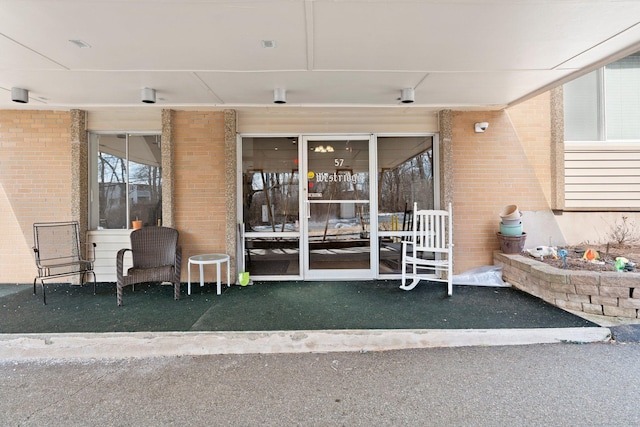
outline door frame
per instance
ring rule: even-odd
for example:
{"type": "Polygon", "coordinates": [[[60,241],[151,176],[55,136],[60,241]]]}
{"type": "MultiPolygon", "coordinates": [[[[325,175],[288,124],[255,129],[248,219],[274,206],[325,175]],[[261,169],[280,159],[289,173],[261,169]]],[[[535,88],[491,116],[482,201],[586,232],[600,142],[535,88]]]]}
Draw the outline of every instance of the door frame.
{"type": "Polygon", "coordinates": [[[303,279],[309,281],[342,279],[347,280],[370,280],[377,277],[377,239],[374,235],[373,230],[377,230],[377,215],[372,214],[377,211],[377,188],[376,169],[377,160],[375,146],[375,136],[371,134],[309,134],[301,135],[299,142],[301,153],[299,168],[300,220],[300,238],[301,272],[303,279]],[[368,163],[369,181],[369,197],[368,201],[370,214],[369,229],[370,246],[369,244],[369,269],[329,269],[315,270],[310,268],[310,262],[308,213],[312,202],[309,198],[308,187],[309,179],[308,175],[309,169],[309,142],[318,141],[339,141],[350,140],[368,141],[369,159],[368,163]]]}

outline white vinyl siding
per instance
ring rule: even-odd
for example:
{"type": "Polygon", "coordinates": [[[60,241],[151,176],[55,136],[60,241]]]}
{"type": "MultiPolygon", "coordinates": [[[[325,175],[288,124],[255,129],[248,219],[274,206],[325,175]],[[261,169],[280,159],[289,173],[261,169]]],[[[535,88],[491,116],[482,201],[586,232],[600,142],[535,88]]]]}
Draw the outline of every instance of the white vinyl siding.
{"type": "MultiPolygon", "coordinates": [[[[94,269],[97,282],[116,282],[117,278],[116,269],[116,256],[118,251],[123,248],[131,248],[130,237],[131,230],[101,230],[99,231],[87,231],[87,243],[96,243],[94,269]]],[[[126,272],[132,265],[131,252],[126,252],[124,259],[124,271],[126,272]]]]}
{"type": "Polygon", "coordinates": [[[640,208],[640,144],[634,143],[565,143],[565,209],[635,209],[640,208]]]}

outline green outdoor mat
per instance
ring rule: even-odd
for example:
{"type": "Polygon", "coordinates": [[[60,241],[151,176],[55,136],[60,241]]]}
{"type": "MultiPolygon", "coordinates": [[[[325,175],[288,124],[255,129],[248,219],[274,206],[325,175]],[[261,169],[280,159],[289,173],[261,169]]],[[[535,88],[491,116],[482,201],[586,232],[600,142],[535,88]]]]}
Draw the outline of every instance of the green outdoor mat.
{"type": "Polygon", "coordinates": [[[91,285],[82,287],[65,284],[47,285],[47,306],[42,304],[41,288],[34,297],[30,286],[0,297],[0,333],[160,331],[241,331],[351,329],[465,329],[587,327],[596,325],[513,288],[455,286],[453,297],[446,297],[445,284],[423,282],[412,291],[399,290],[399,280],[389,281],[312,282],[260,282],[247,287],[234,286],[227,288],[218,297],[215,284],[192,285],[192,296],[186,295],[186,284],[182,286],[181,300],[173,301],[173,287],[154,284],[136,285],[135,293],[130,287],[125,289],[123,308],[116,305],[115,284],[99,283],[96,296],[91,285]]]}

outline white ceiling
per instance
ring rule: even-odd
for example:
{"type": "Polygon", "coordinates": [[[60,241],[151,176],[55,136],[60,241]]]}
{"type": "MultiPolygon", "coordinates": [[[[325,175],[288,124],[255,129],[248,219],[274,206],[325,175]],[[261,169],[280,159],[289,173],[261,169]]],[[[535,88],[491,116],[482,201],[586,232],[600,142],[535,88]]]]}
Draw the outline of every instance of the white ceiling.
{"type": "Polygon", "coordinates": [[[0,0],[0,108],[88,109],[106,107],[187,108],[272,106],[274,87],[286,88],[288,106],[398,106],[401,88],[415,88],[415,102],[410,108],[497,109],[552,87],[585,71],[640,49],[640,0],[211,0],[0,0]],[[30,90],[30,103],[25,105],[11,102],[10,90],[13,86],[30,90]],[[158,100],[155,105],[141,104],[141,88],[155,88],[158,100]],[[78,48],[68,40],[81,39],[92,47],[78,48]],[[262,40],[275,41],[276,48],[262,48],[262,40]]]}

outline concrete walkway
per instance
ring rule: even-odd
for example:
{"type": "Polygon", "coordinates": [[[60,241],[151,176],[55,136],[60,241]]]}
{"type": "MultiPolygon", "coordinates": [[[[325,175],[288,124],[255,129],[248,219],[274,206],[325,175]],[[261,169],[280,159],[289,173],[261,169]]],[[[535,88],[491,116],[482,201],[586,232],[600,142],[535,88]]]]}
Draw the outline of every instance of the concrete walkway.
{"type": "Polygon", "coordinates": [[[196,356],[109,360],[0,362],[0,425],[5,426],[229,426],[527,426],[620,426],[640,425],[640,414],[637,404],[640,399],[640,344],[544,344],[527,346],[438,348],[381,352],[273,354],[196,356]]]}
{"type": "Polygon", "coordinates": [[[157,332],[99,333],[0,334],[0,360],[125,358],[163,356],[182,356],[228,354],[240,354],[305,353],[381,351],[444,347],[495,346],[570,342],[579,343],[608,342],[611,338],[611,329],[600,327],[582,327],[576,328],[490,329],[376,330],[274,331],[248,332],[157,332]]]}

